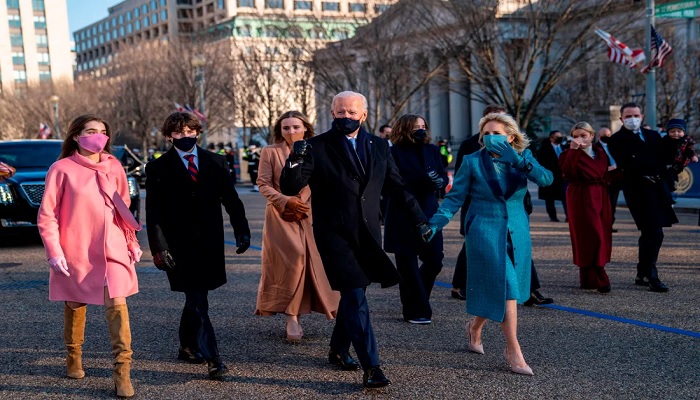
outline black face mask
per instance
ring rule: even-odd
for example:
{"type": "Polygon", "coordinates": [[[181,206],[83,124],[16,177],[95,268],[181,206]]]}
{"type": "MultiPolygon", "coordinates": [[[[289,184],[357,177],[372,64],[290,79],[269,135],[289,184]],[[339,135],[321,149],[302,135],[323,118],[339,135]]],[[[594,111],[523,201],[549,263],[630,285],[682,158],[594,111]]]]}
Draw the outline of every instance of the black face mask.
{"type": "Polygon", "coordinates": [[[185,137],[177,139],[173,139],[172,144],[178,149],[184,152],[188,152],[189,151],[196,145],[197,141],[197,137],[193,137],[185,137]]]}
{"type": "Polygon", "coordinates": [[[558,144],[562,144],[564,140],[564,138],[562,137],[559,137],[555,138],[555,139],[554,143],[558,144]]]}
{"type": "Polygon", "coordinates": [[[358,130],[360,126],[360,120],[355,120],[348,118],[335,118],[333,121],[333,127],[342,134],[347,135],[352,133],[358,130]]]}
{"type": "Polygon", "coordinates": [[[423,142],[427,136],[427,131],[424,129],[419,129],[412,132],[411,137],[418,143],[423,143],[423,142]]]}

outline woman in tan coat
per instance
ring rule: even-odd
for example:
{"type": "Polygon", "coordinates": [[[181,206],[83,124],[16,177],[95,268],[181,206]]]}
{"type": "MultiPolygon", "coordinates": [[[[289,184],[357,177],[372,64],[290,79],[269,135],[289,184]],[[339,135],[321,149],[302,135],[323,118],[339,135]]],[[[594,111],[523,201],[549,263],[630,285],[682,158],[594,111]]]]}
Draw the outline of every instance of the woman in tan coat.
{"type": "Polygon", "coordinates": [[[314,135],[313,128],[306,117],[300,112],[290,111],[283,114],[276,122],[273,133],[274,144],[262,149],[257,182],[260,192],[267,200],[262,246],[262,273],[257,296],[256,315],[268,316],[280,313],[286,314],[286,333],[288,341],[299,341],[304,334],[298,320],[301,314],[308,314],[313,311],[325,314],[328,319],[334,319],[338,308],[339,294],[332,291],[327,278],[314,240],[310,207],[311,192],[307,185],[297,196],[286,196],[281,193],[279,183],[281,173],[293,143],[298,140],[307,139],[314,135]]]}

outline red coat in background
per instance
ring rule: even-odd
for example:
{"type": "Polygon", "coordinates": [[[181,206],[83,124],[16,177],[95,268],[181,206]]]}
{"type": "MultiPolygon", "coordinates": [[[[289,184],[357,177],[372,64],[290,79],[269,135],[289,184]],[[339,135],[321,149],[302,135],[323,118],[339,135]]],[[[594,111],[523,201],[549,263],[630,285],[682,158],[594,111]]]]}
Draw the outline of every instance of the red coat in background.
{"type": "Polygon", "coordinates": [[[596,143],[593,147],[594,157],[590,157],[583,149],[565,150],[560,156],[559,161],[564,179],[569,182],[566,194],[566,199],[568,203],[568,211],[569,227],[573,250],[573,262],[581,268],[580,275],[581,287],[585,289],[597,289],[609,285],[608,277],[604,270],[604,266],[610,261],[612,242],[612,216],[610,203],[608,195],[606,174],[609,163],[608,158],[602,146],[596,143]]]}

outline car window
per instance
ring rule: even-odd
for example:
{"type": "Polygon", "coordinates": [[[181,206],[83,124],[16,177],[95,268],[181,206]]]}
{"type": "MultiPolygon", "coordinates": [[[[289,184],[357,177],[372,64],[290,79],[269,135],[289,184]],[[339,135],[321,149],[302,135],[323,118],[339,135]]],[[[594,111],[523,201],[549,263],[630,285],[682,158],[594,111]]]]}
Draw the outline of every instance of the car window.
{"type": "Polygon", "coordinates": [[[7,163],[17,169],[30,168],[39,168],[48,169],[59,157],[61,150],[61,142],[55,143],[0,143],[0,161],[7,163]]]}

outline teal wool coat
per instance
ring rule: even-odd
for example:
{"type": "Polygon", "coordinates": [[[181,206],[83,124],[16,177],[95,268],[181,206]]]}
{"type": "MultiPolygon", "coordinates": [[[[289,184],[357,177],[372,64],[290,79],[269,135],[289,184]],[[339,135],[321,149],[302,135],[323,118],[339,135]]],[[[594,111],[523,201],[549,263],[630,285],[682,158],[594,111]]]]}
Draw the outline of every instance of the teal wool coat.
{"type": "Polygon", "coordinates": [[[492,156],[485,148],[464,158],[460,168],[457,172],[452,188],[430,222],[441,229],[446,225],[464,202],[466,196],[471,196],[471,202],[465,218],[465,240],[468,263],[467,278],[467,313],[500,322],[505,318],[507,238],[510,233],[513,246],[515,268],[517,277],[518,303],[526,301],[530,297],[531,244],[529,220],[523,205],[528,179],[542,187],[552,184],[553,174],[538,163],[527,149],[521,154],[525,160],[533,165],[531,172],[526,174],[506,164],[502,172],[497,172],[492,156]]]}

